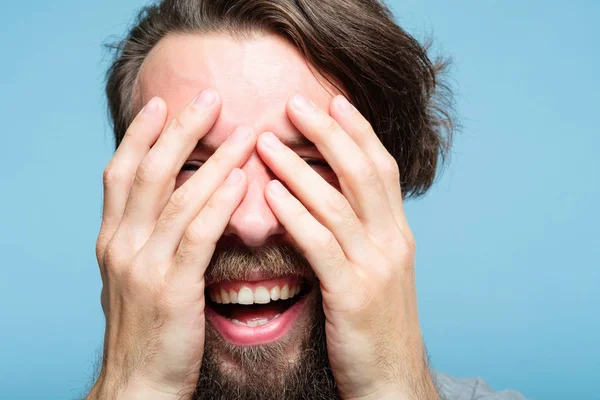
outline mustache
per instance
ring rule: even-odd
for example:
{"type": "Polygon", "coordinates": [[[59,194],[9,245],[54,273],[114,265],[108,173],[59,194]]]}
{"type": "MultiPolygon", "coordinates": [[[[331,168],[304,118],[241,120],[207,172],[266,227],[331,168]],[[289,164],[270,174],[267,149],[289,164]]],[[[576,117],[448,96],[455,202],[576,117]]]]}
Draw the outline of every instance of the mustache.
{"type": "Polygon", "coordinates": [[[290,244],[268,243],[259,247],[248,247],[238,243],[217,243],[217,246],[205,273],[205,280],[207,286],[214,282],[225,281],[250,281],[258,272],[262,279],[271,279],[286,276],[300,276],[313,281],[317,280],[310,264],[298,248],[290,244]]]}

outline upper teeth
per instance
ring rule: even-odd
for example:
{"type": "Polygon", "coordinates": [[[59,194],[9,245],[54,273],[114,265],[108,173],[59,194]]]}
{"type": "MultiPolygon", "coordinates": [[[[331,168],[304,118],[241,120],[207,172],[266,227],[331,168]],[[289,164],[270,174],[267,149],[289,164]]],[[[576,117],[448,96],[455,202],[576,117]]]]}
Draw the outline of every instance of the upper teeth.
{"type": "Polygon", "coordinates": [[[299,284],[290,285],[286,284],[281,289],[279,286],[275,286],[269,290],[262,286],[257,287],[253,290],[246,286],[241,287],[238,292],[233,289],[228,290],[222,289],[213,289],[209,291],[209,295],[212,301],[221,304],[242,304],[246,305],[253,304],[266,304],[272,301],[279,300],[285,300],[293,297],[299,294],[301,288],[299,284]]]}

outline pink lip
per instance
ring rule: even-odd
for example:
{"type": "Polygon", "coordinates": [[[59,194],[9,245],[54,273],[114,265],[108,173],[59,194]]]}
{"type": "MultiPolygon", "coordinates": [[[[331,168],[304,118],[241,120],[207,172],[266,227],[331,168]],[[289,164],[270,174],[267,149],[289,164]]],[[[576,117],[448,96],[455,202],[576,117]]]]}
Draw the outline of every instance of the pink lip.
{"type": "Polygon", "coordinates": [[[219,314],[209,307],[206,308],[206,317],[213,326],[221,335],[226,340],[234,345],[243,346],[252,346],[270,343],[277,341],[289,333],[302,310],[306,299],[302,298],[278,317],[261,326],[255,327],[249,327],[234,324],[232,321],[219,314]]]}

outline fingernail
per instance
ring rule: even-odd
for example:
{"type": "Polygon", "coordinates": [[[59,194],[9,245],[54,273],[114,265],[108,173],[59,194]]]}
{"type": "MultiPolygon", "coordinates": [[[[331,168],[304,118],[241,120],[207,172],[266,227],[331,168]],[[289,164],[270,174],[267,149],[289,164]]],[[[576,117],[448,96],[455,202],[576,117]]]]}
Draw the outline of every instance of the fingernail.
{"type": "Polygon", "coordinates": [[[157,111],[159,104],[159,99],[155,97],[150,100],[142,110],[143,114],[150,115],[157,111]]]}
{"type": "Polygon", "coordinates": [[[303,96],[299,94],[298,94],[293,97],[292,102],[293,105],[298,111],[303,112],[311,112],[315,109],[315,105],[309,100],[303,96]]]}
{"type": "Polygon", "coordinates": [[[270,190],[272,194],[278,197],[282,197],[289,193],[285,187],[277,180],[272,180],[269,186],[269,190],[270,190]]]}
{"type": "Polygon", "coordinates": [[[261,140],[263,141],[265,145],[273,150],[277,150],[281,148],[282,147],[282,143],[281,142],[273,133],[269,132],[264,132],[261,136],[261,140]]]}
{"type": "Polygon", "coordinates": [[[336,97],[336,99],[337,105],[339,110],[345,115],[349,115],[353,113],[356,109],[346,98],[345,96],[340,95],[336,97]]]}
{"type": "Polygon", "coordinates": [[[216,95],[214,90],[210,88],[204,90],[198,95],[194,101],[194,104],[201,107],[206,108],[207,108],[213,104],[216,98],[216,95]]]}
{"type": "Polygon", "coordinates": [[[241,181],[243,174],[241,170],[237,168],[234,168],[230,173],[225,181],[226,186],[227,185],[233,185],[238,183],[241,181]]]}
{"type": "Polygon", "coordinates": [[[248,138],[253,134],[253,130],[251,128],[243,126],[239,126],[241,127],[236,128],[229,138],[233,141],[237,142],[241,142],[246,140],[248,138]]]}

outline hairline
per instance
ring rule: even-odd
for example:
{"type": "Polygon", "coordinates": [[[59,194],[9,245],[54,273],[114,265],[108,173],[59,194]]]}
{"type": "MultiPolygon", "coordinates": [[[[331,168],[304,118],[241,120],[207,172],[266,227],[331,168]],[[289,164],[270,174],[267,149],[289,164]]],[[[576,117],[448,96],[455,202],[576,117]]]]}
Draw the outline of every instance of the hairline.
{"type": "Polygon", "coordinates": [[[306,56],[295,43],[283,34],[261,26],[245,27],[236,26],[236,27],[229,26],[209,29],[197,28],[193,30],[180,29],[166,32],[164,36],[148,51],[138,68],[131,89],[131,114],[128,119],[130,124],[140,110],[144,105],[141,96],[141,77],[151,53],[158,47],[161,42],[170,37],[182,37],[190,35],[228,35],[234,40],[240,41],[245,40],[254,40],[260,34],[277,36],[285,40],[289,43],[301,54],[302,58],[312,74],[323,89],[333,97],[335,94],[324,84],[323,79],[341,93],[348,97],[348,91],[345,89],[331,77],[321,71],[308,60],[306,56]]]}

